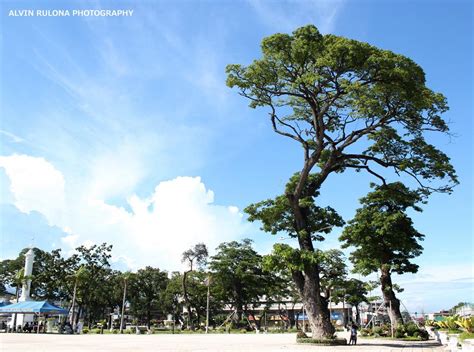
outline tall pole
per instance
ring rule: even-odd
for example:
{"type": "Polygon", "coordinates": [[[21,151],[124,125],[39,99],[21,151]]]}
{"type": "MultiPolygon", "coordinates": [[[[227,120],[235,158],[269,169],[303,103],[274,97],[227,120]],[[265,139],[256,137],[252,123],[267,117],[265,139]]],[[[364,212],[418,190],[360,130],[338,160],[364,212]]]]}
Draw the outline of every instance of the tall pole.
{"type": "Polygon", "coordinates": [[[120,330],[121,335],[123,332],[124,317],[125,311],[126,296],[127,290],[127,283],[128,281],[126,277],[124,280],[124,289],[122,305],[121,313],[120,330]]]}
{"type": "Polygon", "coordinates": [[[208,333],[209,325],[209,313],[210,295],[210,275],[208,276],[207,285],[207,295],[206,312],[206,334],[208,333]]]}

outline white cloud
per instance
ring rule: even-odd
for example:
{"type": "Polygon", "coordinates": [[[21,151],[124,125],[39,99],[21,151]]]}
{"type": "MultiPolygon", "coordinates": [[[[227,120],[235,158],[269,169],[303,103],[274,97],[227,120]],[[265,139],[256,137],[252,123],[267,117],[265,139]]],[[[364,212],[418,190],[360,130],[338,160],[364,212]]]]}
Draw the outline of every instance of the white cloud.
{"type": "MultiPolygon", "coordinates": [[[[34,210],[43,214],[51,224],[65,229],[67,235],[60,239],[64,248],[70,253],[73,248],[81,244],[89,246],[93,243],[107,242],[114,245],[113,254],[113,261],[135,268],[147,265],[158,266],[164,269],[175,270],[180,268],[180,257],[182,252],[198,242],[205,242],[211,251],[221,242],[240,238],[249,232],[250,226],[243,221],[242,215],[236,206],[214,205],[214,193],[206,187],[199,177],[178,177],[172,180],[160,182],[149,197],[130,196],[127,200],[130,210],[110,204],[96,196],[105,193],[98,191],[91,192],[91,187],[87,193],[65,187],[64,179],[60,171],[43,158],[13,155],[0,158],[0,165],[4,167],[11,183],[11,191],[14,197],[14,202],[20,210],[26,212],[34,210]]],[[[116,176],[113,168],[109,170],[108,178],[112,179],[116,176]]]]}
{"type": "Polygon", "coordinates": [[[26,141],[22,138],[14,134],[4,130],[0,130],[0,134],[4,135],[8,137],[15,143],[21,143],[26,141]]]}
{"type": "Polygon", "coordinates": [[[35,210],[42,212],[51,224],[58,221],[61,216],[64,205],[64,186],[65,182],[62,174],[50,163],[42,158],[38,158],[25,155],[16,155],[7,156],[0,156],[0,167],[4,168],[7,176],[10,180],[10,190],[14,197],[14,204],[21,212],[28,213],[35,210]]]}

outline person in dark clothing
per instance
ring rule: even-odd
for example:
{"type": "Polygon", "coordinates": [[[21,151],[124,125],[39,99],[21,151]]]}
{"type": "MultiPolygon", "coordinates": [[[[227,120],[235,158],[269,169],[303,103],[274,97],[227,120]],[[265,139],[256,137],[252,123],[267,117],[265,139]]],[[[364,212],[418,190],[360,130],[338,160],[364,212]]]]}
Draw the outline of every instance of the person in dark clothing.
{"type": "Polygon", "coordinates": [[[356,345],[357,343],[357,329],[358,329],[356,324],[352,324],[351,328],[350,329],[350,336],[349,345],[353,344],[356,345]]]}

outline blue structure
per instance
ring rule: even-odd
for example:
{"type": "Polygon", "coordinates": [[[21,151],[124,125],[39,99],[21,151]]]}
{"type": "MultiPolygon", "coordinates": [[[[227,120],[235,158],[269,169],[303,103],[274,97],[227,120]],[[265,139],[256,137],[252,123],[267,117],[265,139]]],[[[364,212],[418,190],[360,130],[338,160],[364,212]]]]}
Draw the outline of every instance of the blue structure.
{"type": "Polygon", "coordinates": [[[46,301],[25,301],[3,306],[0,306],[0,313],[12,313],[34,314],[55,315],[68,315],[68,310],[55,306],[46,301]]]}
{"type": "MultiPolygon", "coordinates": [[[[343,318],[343,314],[340,312],[332,312],[331,315],[331,320],[341,320],[341,322],[343,318]]],[[[295,319],[298,320],[308,321],[308,317],[304,314],[300,313],[296,313],[295,315],[295,319]]]]}

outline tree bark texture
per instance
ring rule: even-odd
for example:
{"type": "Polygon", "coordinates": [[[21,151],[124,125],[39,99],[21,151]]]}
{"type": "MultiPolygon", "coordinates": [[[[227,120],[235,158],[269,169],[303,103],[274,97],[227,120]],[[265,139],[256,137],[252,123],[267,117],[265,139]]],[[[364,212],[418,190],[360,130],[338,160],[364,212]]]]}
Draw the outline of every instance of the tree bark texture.
{"type": "Polygon", "coordinates": [[[400,301],[396,297],[394,292],[392,288],[392,282],[391,277],[390,270],[386,268],[381,268],[381,275],[380,280],[383,298],[390,318],[391,323],[394,329],[396,328],[398,324],[403,324],[403,318],[400,311],[400,301]]]}
{"type": "MultiPolygon", "coordinates": [[[[293,273],[292,277],[298,289],[305,307],[313,338],[318,339],[329,338],[334,335],[335,329],[330,320],[330,315],[327,303],[327,299],[321,296],[321,290],[319,272],[319,266],[316,264],[306,264],[302,272],[298,271],[293,273]]],[[[298,234],[299,249],[314,252],[314,249],[311,238],[311,234],[306,229],[306,215],[303,209],[299,205],[299,199],[289,195],[288,198],[292,207],[295,219],[295,227],[298,234]],[[303,235],[300,234],[305,231],[307,232],[303,235]]]]}

